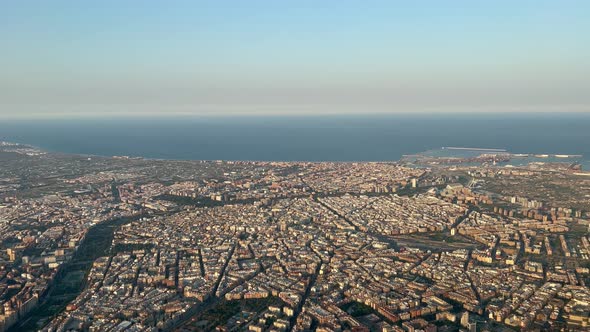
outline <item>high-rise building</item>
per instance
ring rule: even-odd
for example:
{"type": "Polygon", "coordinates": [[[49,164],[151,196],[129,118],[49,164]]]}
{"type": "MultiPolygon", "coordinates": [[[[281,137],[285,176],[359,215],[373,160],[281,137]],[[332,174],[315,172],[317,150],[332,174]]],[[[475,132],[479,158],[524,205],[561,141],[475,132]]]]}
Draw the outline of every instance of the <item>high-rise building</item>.
{"type": "Polygon", "coordinates": [[[16,259],[16,251],[10,248],[9,247],[6,251],[10,261],[15,261],[16,259]]]}
{"type": "Polygon", "coordinates": [[[460,323],[462,327],[468,328],[469,326],[469,313],[470,312],[466,311],[461,314],[461,318],[460,323]]]}

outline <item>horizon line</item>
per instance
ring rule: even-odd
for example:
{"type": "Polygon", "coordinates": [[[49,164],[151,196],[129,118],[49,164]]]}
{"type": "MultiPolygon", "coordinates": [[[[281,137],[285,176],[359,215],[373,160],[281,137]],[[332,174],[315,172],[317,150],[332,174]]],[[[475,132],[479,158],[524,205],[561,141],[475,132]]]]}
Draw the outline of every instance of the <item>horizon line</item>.
{"type": "Polygon", "coordinates": [[[297,106],[289,105],[263,105],[257,106],[193,105],[170,106],[169,108],[174,110],[166,111],[165,105],[133,104],[107,105],[95,104],[71,105],[51,105],[41,106],[0,104],[0,119],[25,120],[37,119],[41,120],[66,118],[81,119],[140,117],[150,118],[177,117],[213,118],[234,117],[306,117],[329,116],[362,116],[409,115],[433,115],[454,114],[469,115],[510,114],[590,114],[590,105],[515,106],[491,106],[421,107],[406,107],[402,109],[380,108],[368,106],[364,109],[360,106],[304,105],[297,106]],[[33,112],[24,112],[22,107],[33,107],[38,109],[33,112]],[[66,109],[58,112],[48,110],[46,107],[66,109]],[[155,106],[161,110],[153,110],[155,106]],[[39,110],[42,106],[46,110],[39,110]]]}

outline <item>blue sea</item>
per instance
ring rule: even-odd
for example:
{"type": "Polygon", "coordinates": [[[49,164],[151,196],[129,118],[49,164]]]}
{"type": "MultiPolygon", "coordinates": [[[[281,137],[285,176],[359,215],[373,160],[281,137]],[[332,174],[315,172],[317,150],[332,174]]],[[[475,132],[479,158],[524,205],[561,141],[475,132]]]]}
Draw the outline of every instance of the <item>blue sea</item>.
{"type": "Polygon", "coordinates": [[[148,158],[210,160],[332,161],[396,161],[403,155],[449,146],[505,149],[514,153],[557,154],[582,154],[587,162],[590,158],[590,113],[467,114],[463,113],[428,114],[353,115],[311,116],[168,117],[98,118],[39,120],[0,120],[0,139],[34,145],[50,151],[111,156],[116,155],[140,156],[148,158]]]}

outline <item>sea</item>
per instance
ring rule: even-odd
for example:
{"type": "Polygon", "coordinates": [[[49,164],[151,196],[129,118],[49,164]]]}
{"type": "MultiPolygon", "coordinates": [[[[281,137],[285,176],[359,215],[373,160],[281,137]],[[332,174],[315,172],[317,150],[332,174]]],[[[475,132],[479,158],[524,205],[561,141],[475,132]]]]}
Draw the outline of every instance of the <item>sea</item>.
{"type": "Polygon", "coordinates": [[[463,147],[505,149],[513,153],[546,154],[583,154],[584,169],[590,169],[590,113],[555,113],[443,113],[347,115],[255,116],[213,116],[103,117],[91,118],[87,117],[31,120],[0,119],[0,140],[30,144],[50,151],[81,154],[111,156],[133,156],[158,159],[203,160],[321,161],[397,161],[404,155],[446,147],[463,147]]]}

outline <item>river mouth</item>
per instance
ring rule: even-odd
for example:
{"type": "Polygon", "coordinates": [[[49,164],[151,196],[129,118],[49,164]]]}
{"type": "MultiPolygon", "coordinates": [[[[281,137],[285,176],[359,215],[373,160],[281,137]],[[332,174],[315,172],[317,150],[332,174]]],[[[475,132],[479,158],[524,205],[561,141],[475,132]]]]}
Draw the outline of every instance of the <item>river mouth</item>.
{"type": "Polygon", "coordinates": [[[91,227],[70,261],[64,264],[59,271],[47,292],[41,297],[39,305],[31,311],[16,324],[7,331],[9,332],[32,331],[36,331],[47,325],[51,319],[61,313],[66,308],[67,304],[74,300],[85,288],[88,274],[95,260],[100,257],[109,255],[114,233],[119,227],[132,221],[137,220],[139,216],[132,217],[122,217],[109,220],[91,227]]]}

